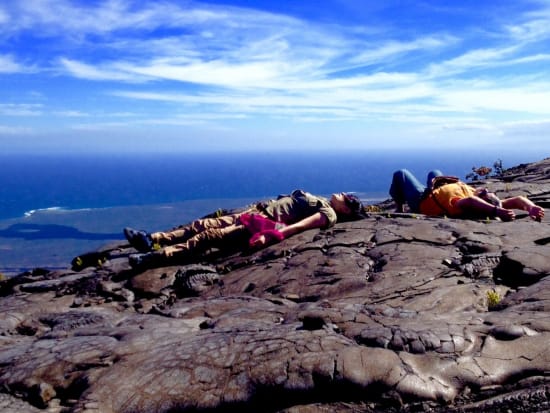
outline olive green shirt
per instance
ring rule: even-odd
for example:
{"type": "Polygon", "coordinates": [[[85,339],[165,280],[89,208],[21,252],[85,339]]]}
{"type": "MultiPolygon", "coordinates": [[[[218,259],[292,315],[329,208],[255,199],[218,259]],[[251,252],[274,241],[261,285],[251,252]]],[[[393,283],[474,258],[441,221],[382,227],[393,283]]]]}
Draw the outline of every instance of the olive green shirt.
{"type": "Polygon", "coordinates": [[[295,190],[289,195],[280,196],[277,200],[270,200],[265,207],[264,212],[272,219],[290,225],[319,212],[327,218],[327,223],[326,227],[331,227],[336,223],[337,219],[336,211],[332,207],[327,199],[322,197],[316,196],[301,190],[295,190]]]}

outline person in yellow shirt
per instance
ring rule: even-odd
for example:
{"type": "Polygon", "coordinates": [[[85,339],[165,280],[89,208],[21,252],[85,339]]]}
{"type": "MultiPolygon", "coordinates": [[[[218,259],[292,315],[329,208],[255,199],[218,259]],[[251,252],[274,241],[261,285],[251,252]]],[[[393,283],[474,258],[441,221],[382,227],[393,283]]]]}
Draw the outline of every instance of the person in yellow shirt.
{"type": "Polygon", "coordinates": [[[404,212],[406,204],[411,211],[431,216],[446,216],[455,218],[480,217],[489,217],[498,218],[504,221],[510,221],[515,219],[515,210],[525,210],[533,220],[541,221],[544,216],[544,209],[523,196],[512,197],[501,200],[493,193],[489,192],[485,189],[477,189],[458,180],[447,180],[441,185],[437,185],[438,180],[441,181],[442,173],[438,170],[431,171],[428,175],[426,186],[422,185],[412,173],[404,168],[394,173],[390,190],[390,194],[397,206],[397,212],[404,212]]]}

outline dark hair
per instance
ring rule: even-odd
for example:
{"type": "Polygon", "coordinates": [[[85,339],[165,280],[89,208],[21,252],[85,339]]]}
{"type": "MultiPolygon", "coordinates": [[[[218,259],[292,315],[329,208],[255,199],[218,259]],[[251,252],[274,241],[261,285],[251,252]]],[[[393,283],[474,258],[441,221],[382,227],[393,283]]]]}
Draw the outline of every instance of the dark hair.
{"type": "Polygon", "coordinates": [[[364,217],[365,213],[363,205],[359,198],[355,195],[353,194],[345,193],[343,194],[344,198],[345,204],[350,210],[351,211],[351,215],[357,217],[364,217]]]}

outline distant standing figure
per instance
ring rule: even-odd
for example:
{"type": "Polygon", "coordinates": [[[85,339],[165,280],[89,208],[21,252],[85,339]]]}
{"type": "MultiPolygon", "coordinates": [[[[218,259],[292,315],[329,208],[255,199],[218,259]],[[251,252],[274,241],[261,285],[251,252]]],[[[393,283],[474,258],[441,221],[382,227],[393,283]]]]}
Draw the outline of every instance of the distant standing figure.
{"type": "Polygon", "coordinates": [[[188,259],[204,253],[211,248],[228,249],[237,246],[246,246],[246,241],[253,248],[259,248],[309,229],[331,227],[336,223],[338,218],[357,218],[363,214],[364,208],[360,201],[355,195],[344,193],[333,194],[329,200],[301,190],[295,190],[289,195],[281,196],[275,200],[259,204],[243,212],[213,218],[199,219],[170,231],[149,233],[128,228],[124,228],[124,234],[131,245],[142,254],[132,254],[129,258],[131,266],[138,268],[159,266],[169,262],[188,259]],[[159,247],[156,251],[154,245],[159,247]]]}
{"type": "Polygon", "coordinates": [[[526,210],[533,220],[541,221],[545,213],[544,209],[523,196],[512,197],[501,200],[493,193],[489,192],[485,189],[477,189],[460,181],[446,183],[434,189],[434,185],[442,174],[439,170],[433,170],[428,174],[426,186],[422,185],[410,171],[404,169],[396,171],[393,175],[392,183],[389,192],[396,204],[398,212],[403,212],[406,203],[412,212],[420,213],[431,216],[444,216],[464,218],[469,217],[497,217],[504,221],[510,221],[515,219],[515,210],[526,210]]]}

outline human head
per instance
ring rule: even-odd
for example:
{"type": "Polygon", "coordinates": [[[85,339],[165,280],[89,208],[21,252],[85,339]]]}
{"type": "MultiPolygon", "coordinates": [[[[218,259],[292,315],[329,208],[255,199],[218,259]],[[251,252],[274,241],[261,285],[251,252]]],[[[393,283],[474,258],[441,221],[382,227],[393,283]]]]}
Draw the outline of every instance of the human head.
{"type": "Polygon", "coordinates": [[[331,204],[335,210],[339,214],[344,215],[355,218],[364,217],[365,215],[363,204],[357,196],[353,194],[347,193],[340,193],[336,194],[333,194],[331,198],[331,204]]]}

